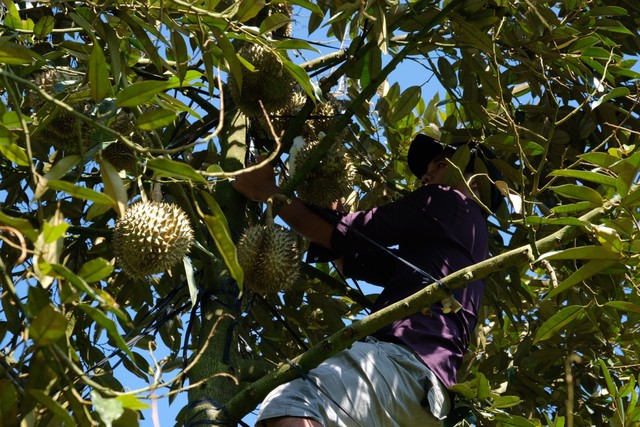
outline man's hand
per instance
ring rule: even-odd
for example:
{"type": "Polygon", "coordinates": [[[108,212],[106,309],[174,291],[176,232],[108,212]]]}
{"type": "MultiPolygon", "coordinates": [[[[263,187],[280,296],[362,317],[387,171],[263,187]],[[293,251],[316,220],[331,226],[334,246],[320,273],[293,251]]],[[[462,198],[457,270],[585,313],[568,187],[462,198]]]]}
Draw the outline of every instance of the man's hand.
{"type": "MultiPolygon", "coordinates": [[[[271,196],[275,194],[280,194],[281,190],[276,183],[274,169],[270,163],[266,163],[258,167],[259,163],[253,164],[247,166],[248,170],[242,174],[238,175],[232,185],[235,189],[249,199],[260,202],[265,202],[271,196]]],[[[262,160],[260,157],[258,161],[262,160]]]]}

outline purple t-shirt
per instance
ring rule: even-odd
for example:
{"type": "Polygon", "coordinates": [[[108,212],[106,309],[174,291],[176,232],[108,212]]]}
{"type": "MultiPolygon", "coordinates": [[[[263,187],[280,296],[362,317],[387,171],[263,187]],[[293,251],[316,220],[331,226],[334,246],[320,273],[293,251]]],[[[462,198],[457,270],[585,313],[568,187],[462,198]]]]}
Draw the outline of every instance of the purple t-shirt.
{"type": "MultiPolygon", "coordinates": [[[[400,257],[438,279],[485,259],[488,251],[486,220],[479,206],[460,192],[447,186],[426,185],[394,202],[377,208],[344,215],[334,228],[331,239],[333,255],[344,256],[344,275],[384,287],[374,304],[375,311],[415,293],[423,288],[423,275],[374,246],[357,234],[361,233],[383,246],[391,248],[400,257]]],[[[460,312],[444,314],[440,303],[431,305],[429,314],[417,313],[397,321],[375,333],[374,336],[382,340],[402,343],[412,348],[447,387],[456,383],[456,376],[476,324],[484,286],[484,281],[476,281],[452,292],[462,306],[460,312]]]]}

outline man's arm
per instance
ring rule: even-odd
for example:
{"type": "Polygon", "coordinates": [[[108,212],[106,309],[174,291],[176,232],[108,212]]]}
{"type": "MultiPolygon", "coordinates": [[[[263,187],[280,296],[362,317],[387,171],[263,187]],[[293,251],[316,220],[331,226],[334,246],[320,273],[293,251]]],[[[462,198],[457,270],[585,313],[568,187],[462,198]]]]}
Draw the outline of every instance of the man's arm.
{"type": "MultiPolygon", "coordinates": [[[[311,241],[327,249],[331,249],[331,237],[334,226],[309,209],[297,197],[291,197],[291,203],[278,205],[275,211],[289,226],[311,241]]],[[[275,182],[275,174],[271,165],[266,164],[261,168],[239,175],[233,183],[235,189],[249,199],[260,202],[266,202],[270,196],[283,193],[281,189],[275,182]]]]}

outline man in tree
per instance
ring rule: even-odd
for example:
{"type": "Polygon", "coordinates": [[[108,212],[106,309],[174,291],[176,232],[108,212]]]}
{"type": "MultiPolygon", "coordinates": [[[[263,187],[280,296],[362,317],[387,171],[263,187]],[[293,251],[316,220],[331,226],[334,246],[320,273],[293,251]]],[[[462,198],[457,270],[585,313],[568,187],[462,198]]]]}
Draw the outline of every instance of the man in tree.
{"type": "MultiPolygon", "coordinates": [[[[451,408],[447,387],[454,384],[476,322],[485,283],[479,280],[451,293],[462,308],[449,311],[440,303],[386,326],[373,335],[330,358],[309,372],[308,376],[282,385],[270,393],[263,402],[257,422],[267,426],[440,426],[451,408]]],[[[412,142],[408,156],[409,167],[424,185],[402,198],[384,206],[354,213],[334,212],[328,217],[296,199],[279,210],[278,215],[295,230],[311,240],[310,259],[316,261],[330,253],[334,259],[341,258],[344,274],[384,287],[372,310],[379,310],[410,295],[456,271],[486,259],[488,250],[486,220],[483,210],[473,199],[479,196],[475,179],[467,180],[473,173],[474,156],[482,158],[482,152],[477,148],[462,178],[456,186],[443,185],[451,164],[449,159],[456,149],[419,134],[412,142]],[[393,251],[386,248],[398,245],[393,251]]],[[[271,167],[264,167],[239,176],[233,187],[250,199],[263,202],[280,191],[271,167]]],[[[494,208],[500,203],[499,192],[493,201],[483,201],[494,208]]]]}

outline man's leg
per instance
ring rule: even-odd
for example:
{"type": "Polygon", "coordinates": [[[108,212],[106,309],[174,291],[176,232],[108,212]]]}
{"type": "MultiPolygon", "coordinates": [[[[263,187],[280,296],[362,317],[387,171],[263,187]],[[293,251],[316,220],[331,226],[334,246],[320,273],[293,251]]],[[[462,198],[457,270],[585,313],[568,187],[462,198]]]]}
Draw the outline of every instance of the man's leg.
{"type": "Polygon", "coordinates": [[[267,427],[322,427],[321,424],[313,420],[305,418],[293,417],[279,417],[268,419],[263,421],[263,425],[267,427]]]}

